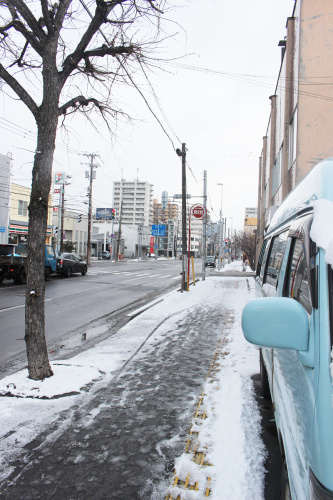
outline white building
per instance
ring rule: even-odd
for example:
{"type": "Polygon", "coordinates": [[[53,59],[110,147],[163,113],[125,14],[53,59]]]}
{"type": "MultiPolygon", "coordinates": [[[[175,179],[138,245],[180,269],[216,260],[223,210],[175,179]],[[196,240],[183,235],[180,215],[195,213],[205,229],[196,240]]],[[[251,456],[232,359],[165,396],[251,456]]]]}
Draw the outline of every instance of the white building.
{"type": "Polygon", "coordinates": [[[10,204],[10,184],[11,162],[11,157],[0,154],[0,243],[8,243],[8,230],[9,226],[10,204]]]}
{"type": "Polygon", "coordinates": [[[138,225],[149,226],[151,222],[151,208],[153,196],[153,185],[147,182],[133,181],[123,181],[113,183],[113,208],[117,210],[116,217],[118,221],[122,205],[121,223],[129,225],[138,225]]]}

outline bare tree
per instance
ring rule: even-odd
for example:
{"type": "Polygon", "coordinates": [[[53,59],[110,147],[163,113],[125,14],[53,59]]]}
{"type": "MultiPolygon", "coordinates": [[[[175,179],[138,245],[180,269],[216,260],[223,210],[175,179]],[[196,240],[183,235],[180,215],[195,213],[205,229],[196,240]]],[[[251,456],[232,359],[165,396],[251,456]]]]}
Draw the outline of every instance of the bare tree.
{"type": "Polygon", "coordinates": [[[249,262],[251,269],[254,270],[255,260],[255,251],[256,239],[254,234],[250,234],[246,232],[242,231],[238,231],[235,235],[232,243],[235,249],[240,249],[245,255],[249,262]]]}
{"type": "Polygon", "coordinates": [[[59,0],[55,2],[47,0],[0,0],[0,75],[3,91],[6,83],[32,113],[37,125],[37,145],[34,158],[31,195],[29,207],[29,230],[25,322],[25,338],[27,349],[29,377],[33,379],[42,379],[53,375],[48,358],[45,336],[44,297],[45,293],[44,274],[44,248],[47,225],[48,202],[51,185],[53,159],[59,116],[62,122],[67,115],[81,110],[89,119],[91,111],[97,108],[110,128],[110,118],[116,118],[121,111],[111,104],[111,88],[115,82],[133,82],[133,72],[135,64],[142,68],[146,63],[148,51],[153,49],[158,40],[162,10],[165,6],[164,0],[97,0],[89,3],[89,9],[83,0],[59,0]],[[86,88],[85,93],[78,89],[86,88]],[[147,25],[151,34],[147,34],[147,25]]]}

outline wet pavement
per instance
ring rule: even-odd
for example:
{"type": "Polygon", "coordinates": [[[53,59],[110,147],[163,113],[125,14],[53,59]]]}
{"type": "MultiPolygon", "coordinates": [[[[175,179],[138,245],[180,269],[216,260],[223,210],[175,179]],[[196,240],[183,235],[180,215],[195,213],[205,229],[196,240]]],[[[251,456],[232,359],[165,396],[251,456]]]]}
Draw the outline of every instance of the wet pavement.
{"type": "Polygon", "coordinates": [[[159,328],[147,333],[146,341],[132,358],[125,363],[107,387],[82,397],[82,403],[63,412],[47,431],[25,447],[25,453],[12,464],[15,468],[14,472],[8,477],[0,498],[30,500],[34,499],[89,500],[115,499],[120,500],[157,500],[163,498],[173,472],[174,459],[183,451],[186,433],[220,335],[226,311],[223,307],[217,309],[206,305],[202,310],[192,309],[181,320],[174,315],[161,322],[159,328]]]}

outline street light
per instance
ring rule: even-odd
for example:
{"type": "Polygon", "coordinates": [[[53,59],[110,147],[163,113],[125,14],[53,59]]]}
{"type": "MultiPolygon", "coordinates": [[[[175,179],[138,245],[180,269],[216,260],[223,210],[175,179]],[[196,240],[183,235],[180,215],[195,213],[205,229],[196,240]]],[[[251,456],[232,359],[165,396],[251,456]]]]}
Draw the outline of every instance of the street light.
{"type": "Polygon", "coordinates": [[[220,227],[219,246],[219,255],[218,266],[218,270],[222,269],[221,268],[221,256],[222,238],[222,210],[223,192],[223,185],[222,183],[218,183],[216,184],[221,186],[221,200],[220,219],[220,227]]]}

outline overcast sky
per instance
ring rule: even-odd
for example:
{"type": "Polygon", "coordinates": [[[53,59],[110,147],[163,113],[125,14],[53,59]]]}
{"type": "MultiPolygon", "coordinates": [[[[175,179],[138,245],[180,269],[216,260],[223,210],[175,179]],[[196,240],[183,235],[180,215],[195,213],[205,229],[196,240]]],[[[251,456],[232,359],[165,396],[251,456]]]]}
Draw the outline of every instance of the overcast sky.
{"type": "MultiPolygon", "coordinates": [[[[160,200],[162,191],[167,190],[170,196],[181,191],[181,161],[175,153],[173,147],[180,147],[184,141],[188,150],[187,189],[192,196],[202,196],[203,184],[203,171],[207,170],[209,196],[207,205],[213,220],[218,220],[221,201],[221,187],[216,183],[223,183],[223,216],[232,218],[234,228],[242,228],[245,207],[257,206],[258,163],[270,113],[269,96],[274,93],[281,60],[281,50],[277,44],[286,34],[286,20],[292,13],[294,0],[239,0],[235,2],[220,0],[184,0],[165,15],[169,19],[164,25],[164,31],[175,37],[165,41],[158,55],[170,59],[185,56],[175,64],[164,65],[164,69],[148,75],[155,91],[155,97],[147,84],[142,88],[150,105],[162,123],[169,137],[165,134],[137,91],[124,88],[115,89],[114,100],[133,117],[132,123],[120,122],[112,138],[101,120],[96,117],[95,123],[99,133],[90,125],[78,117],[68,122],[68,134],[58,131],[54,170],[63,170],[72,177],[66,189],[66,206],[87,212],[86,197],[88,182],[84,175],[86,158],[78,153],[99,153],[97,175],[93,185],[93,203],[95,207],[112,207],[112,183],[121,178],[121,169],[126,180],[140,179],[154,184],[154,196],[160,200]]],[[[12,181],[30,187],[36,128],[33,119],[22,103],[1,92],[0,105],[0,153],[13,155],[12,181]]],[[[192,203],[201,202],[201,198],[194,198],[192,203]]]]}

